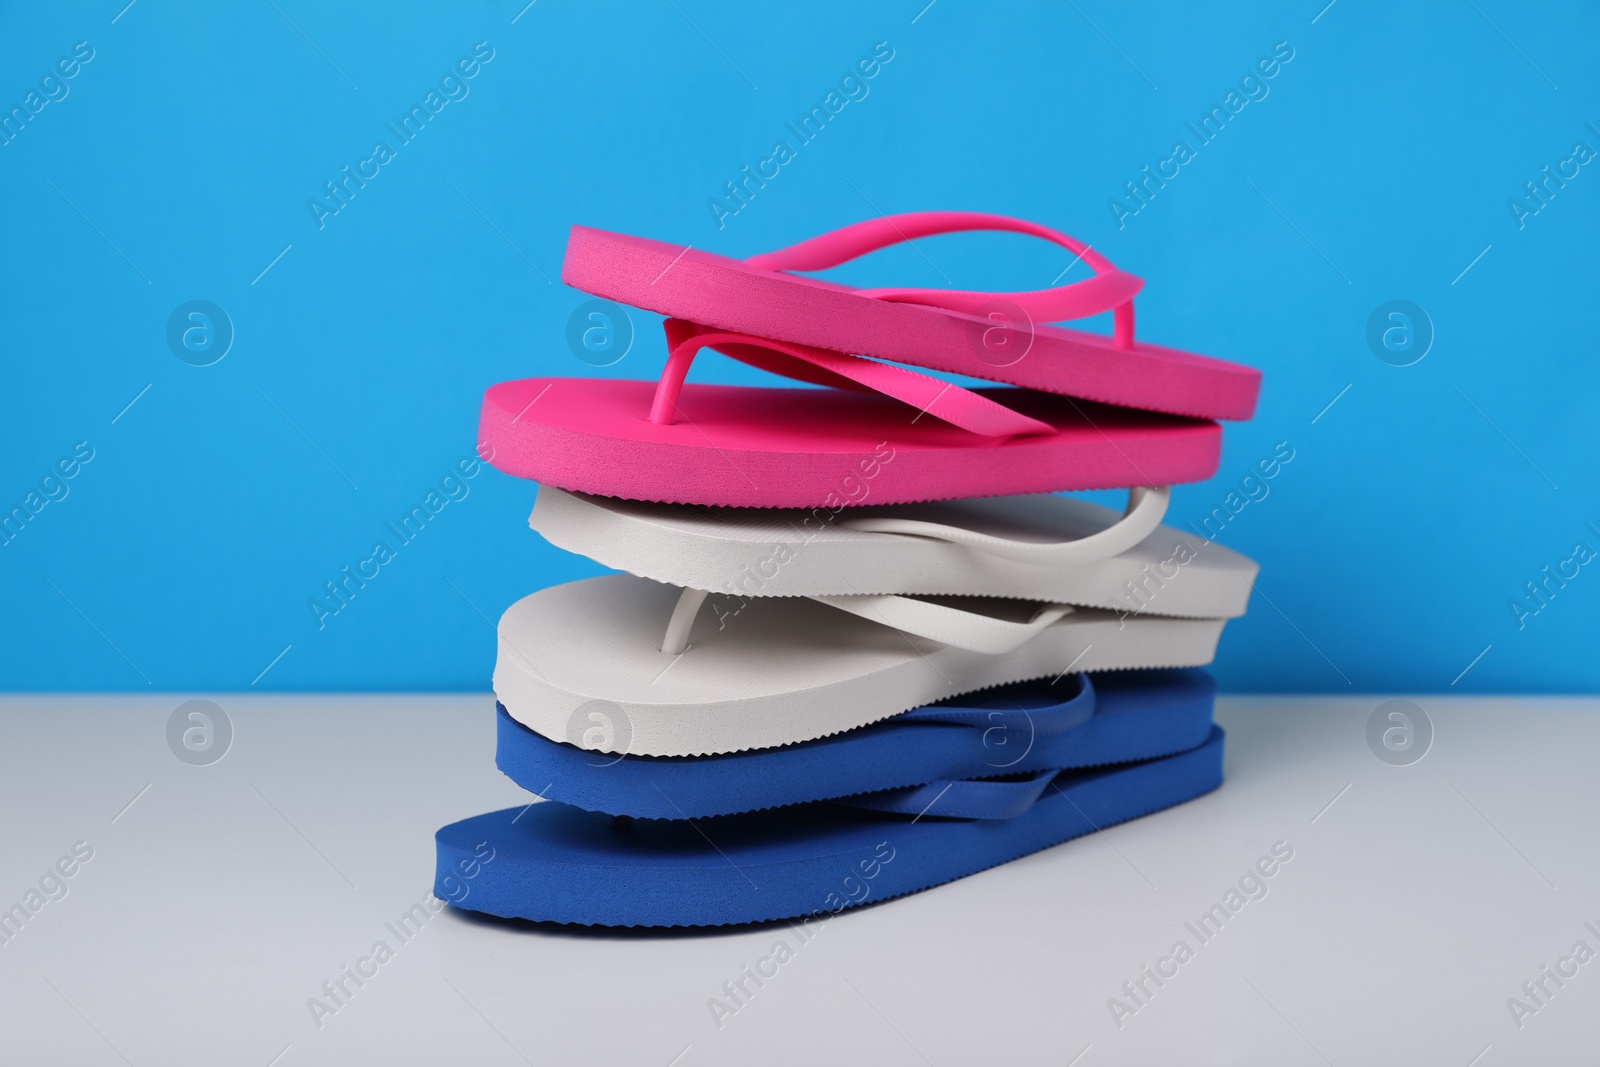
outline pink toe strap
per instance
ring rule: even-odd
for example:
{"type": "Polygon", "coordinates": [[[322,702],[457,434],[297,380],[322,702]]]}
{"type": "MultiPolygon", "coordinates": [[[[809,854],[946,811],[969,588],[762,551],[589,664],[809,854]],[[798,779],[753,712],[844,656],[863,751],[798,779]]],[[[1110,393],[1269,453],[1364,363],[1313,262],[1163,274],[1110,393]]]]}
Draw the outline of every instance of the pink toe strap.
{"type": "Polygon", "coordinates": [[[963,387],[898,366],[823,349],[715,329],[671,317],[663,322],[670,354],[654,396],[649,421],[659,424],[672,424],[685,378],[696,354],[706,346],[753,366],[798,380],[857,391],[870,391],[889,396],[940,420],[979,435],[991,437],[1056,433],[1053,426],[1019,413],[963,387]]]}
{"type": "Polygon", "coordinates": [[[1120,348],[1132,348],[1134,328],[1132,298],[1144,285],[1139,277],[1117,270],[1107,259],[1077,239],[1032,222],[992,214],[941,211],[898,214],[853,224],[776,251],[751,257],[745,262],[760,268],[784,271],[813,271],[826,269],[890,245],[930,235],[976,230],[1010,231],[1043,238],[1075,252],[1096,274],[1089,279],[1049,289],[1008,293],[950,290],[889,288],[858,290],[861,295],[890,301],[921,304],[966,313],[977,312],[983,305],[1002,300],[1016,305],[1035,322],[1056,322],[1114,311],[1114,344],[1120,348]]]}

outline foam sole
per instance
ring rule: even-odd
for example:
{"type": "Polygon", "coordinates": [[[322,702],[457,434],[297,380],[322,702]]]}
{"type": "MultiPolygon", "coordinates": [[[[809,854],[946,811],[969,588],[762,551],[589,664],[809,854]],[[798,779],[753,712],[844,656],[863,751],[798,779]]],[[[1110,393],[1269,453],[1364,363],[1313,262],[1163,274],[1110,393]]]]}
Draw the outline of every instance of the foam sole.
{"type": "Polygon", "coordinates": [[[517,783],[544,798],[592,811],[643,818],[706,818],[955,779],[980,778],[1144,760],[1187,750],[1205,741],[1212,726],[1215,684],[1203,669],[1185,669],[1065,676],[1053,684],[1044,679],[977,694],[834,736],[775,749],[699,757],[610,756],[549,740],[515,721],[503,707],[498,708],[497,766],[517,783]]]}
{"type": "Polygon", "coordinates": [[[1099,829],[1179,804],[1215,789],[1222,781],[1223,732],[1214,728],[1204,744],[1181,754],[1135,764],[1062,773],[1026,813],[1004,820],[919,819],[821,803],[705,820],[630,820],[550,802],[485,814],[446,826],[437,832],[436,895],[468,910],[533,921],[609,926],[710,926],[798,918],[820,919],[850,907],[905,895],[964,877],[1099,829]]]}
{"type": "Polygon", "coordinates": [[[939,523],[1013,541],[1060,542],[1092,536],[1118,522],[1118,511],[1066,497],[1031,495],[892,506],[861,506],[839,512],[732,508],[717,509],[596,497],[542,485],[529,520],[530,527],[558,547],[590,557],[608,567],[685,587],[749,596],[847,595],[852,593],[945,594],[1039,599],[1127,612],[1188,617],[1230,618],[1243,614],[1259,567],[1246,556],[1163,525],[1127,551],[1086,565],[1060,566],[1005,558],[967,546],[929,538],[849,529],[840,522],[866,518],[897,518],[939,523]]]}
{"type": "MultiPolygon", "coordinates": [[[[621,754],[683,756],[777,747],[855,729],[925,704],[992,687],[1065,673],[1201,665],[1211,662],[1224,622],[1216,619],[1127,618],[1092,609],[1076,609],[1012,652],[992,656],[921,638],[804,598],[751,598],[701,611],[689,633],[689,649],[676,656],[660,652],[664,629],[680,591],[633,575],[610,575],[546,588],[513,604],[501,617],[493,688],[514,719],[545,737],[561,740],[589,737],[585,747],[621,754]]],[[[1024,614],[1025,602],[992,601],[991,608],[1024,614]]]]}
{"type": "Polygon", "coordinates": [[[999,361],[974,340],[994,324],[981,316],[867,297],[845,286],[760,267],[701,250],[574,225],[561,272],[565,283],[599,296],[722,329],[904,363],[1135,408],[1212,418],[1248,419],[1254,412],[1261,375],[1253,368],[1140,341],[1128,350],[1114,348],[1109,337],[1056,326],[1034,325],[1020,359],[999,361]]]}
{"type": "Polygon", "coordinates": [[[771,388],[685,384],[677,402],[677,421],[665,424],[648,421],[656,383],[614,379],[539,378],[499,383],[486,391],[480,419],[480,440],[495,466],[506,473],[571,490],[622,498],[711,505],[763,507],[833,507],[866,501],[885,503],[1178,483],[1205,479],[1215,473],[1220,455],[1220,428],[1213,422],[1127,410],[1021,389],[982,389],[974,391],[1055,428],[1051,434],[984,437],[950,425],[880,394],[829,388],[771,388]]]}

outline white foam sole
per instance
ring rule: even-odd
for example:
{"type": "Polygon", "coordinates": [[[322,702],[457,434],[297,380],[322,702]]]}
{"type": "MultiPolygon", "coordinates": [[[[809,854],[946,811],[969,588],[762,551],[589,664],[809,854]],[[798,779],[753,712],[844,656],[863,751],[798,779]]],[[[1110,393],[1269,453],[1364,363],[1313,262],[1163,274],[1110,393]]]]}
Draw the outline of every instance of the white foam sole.
{"type": "MultiPolygon", "coordinates": [[[[512,604],[500,621],[494,691],[513,718],[544,736],[609,752],[667,756],[700,755],[782,746],[856,728],[949,696],[1066,672],[1201,665],[1211,662],[1224,621],[1145,616],[1123,620],[1112,613],[1082,608],[1053,623],[1017,650],[999,656],[974,652],[911,635],[805,598],[748,598],[699,613],[686,651],[676,656],[660,652],[663,628],[681,592],[674,587],[631,575],[612,575],[550,587],[512,604]]],[[[1037,605],[989,600],[987,611],[1025,619],[1037,605]]]]}
{"type": "Polygon", "coordinates": [[[1243,615],[1258,568],[1254,560],[1163,524],[1130,550],[1090,563],[1066,566],[1009,559],[973,547],[922,537],[854,530],[839,524],[850,519],[892,517],[939,523],[1013,541],[1044,543],[1074,540],[1105,531],[1122,517],[1114,510],[1067,497],[1047,495],[1000,497],[910,505],[852,507],[838,513],[785,509],[717,509],[596,497],[541,485],[529,523],[555,546],[590,557],[605,566],[676,585],[755,598],[876,593],[1013,597],[1074,604],[1127,614],[1226,619],[1243,615]]]}

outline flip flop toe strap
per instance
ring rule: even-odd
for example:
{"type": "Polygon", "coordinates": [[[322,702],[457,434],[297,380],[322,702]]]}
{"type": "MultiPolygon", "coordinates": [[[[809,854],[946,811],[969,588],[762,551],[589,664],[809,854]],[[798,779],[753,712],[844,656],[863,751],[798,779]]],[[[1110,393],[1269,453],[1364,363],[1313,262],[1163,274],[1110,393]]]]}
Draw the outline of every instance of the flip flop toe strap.
{"type": "Polygon", "coordinates": [[[1058,620],[1075,610],[1072,606],[1061,604],[1041,604],[1027,622],[1013,622],[910,597],[882,594],[856,594],[840,596],[812,596],[814,600],[904,632],[967,650],[994,655],[1015,651],[1058,620]]]}
{"type": "Polygon", "coordinates": [[[992,706],[963,706],[958,698],[948,703],[926,705],[893,717],[893,723],[933,723],[966,726],[982,731],[986,739],[995,731],[1007,734],[1017,731],[1031,737],[1052,736],[1069,732],[1088,722],[1095,713],[1097,698],[1090,675],[1075,672],[1058,681],[1069,695],[1049,703],[1026,703],[1016,707],[992,706]]]}
{"type": "Polygon", "coordinates": [[[1025,416],[970,390],[909,369],[843,353],[715,329],[679,319],[668,319],[664,324],[670,354],[653,398],[649,421],[664,425],[674,423],[685,378],[697,352],[708,347],[751,365],[798,380],[859,391],[870,391],[889,396],[940,420],[981,436],[992,437],[1056,433],[1048,423],[1025,416]]]}
{"type": "Polygon", "coordinates": [[[1015,818],[1029,811],[1045,792],[1059,773],[1057,769],[1048,769],[1017,780],[942,780],[920,786],[890,790],[835,800],[838,804],[877,811],[925,817],[988,820],[1003,820],[1015,818]]]}
{"type": "Polygon", "coordinates": [[[1157,528],[1165,514],[1170,498],[1170,487],[1132,487],[1123,518],[1113,525],[1086,537],[1064,542],[1021,541],[983,534],[953,525],[892,517],[871,517],[841,520],[839,526],[853,530],[921,537],[963,545],[984,553],[1020,562],[1051,566],[1084,565],[1113,557],[1139,544],[1157,528]]]}
{"type": "MultiPolygon", "coordinates": [[[[925,785],[880,791],[835,800],[839,804],[884,812],[958,819],[1010,819],[1025,813],[1038,801],[1059,771],[1047,768],[1025,778],[977,780],[939,780],[925,785]]],[[[1051,704],[1014,708],[963,707],[958,704],[923,706],[893,718],[894,723],[951,723],[984,730],[984,746],[989,748],[991,732],[999,731],[1007,736],[1020,728],[1015,720],[1021,716],[1027,724],[1026,736],[1030,739],[1066,733],[1087,723],[1095,715],[1096,695],[1091,678],[1084,674],[1074,674],[1070,697],[1051,704]]]]}
{"type": "Polygon", "coordinates": [[[887,246],[925,236],[977,230],[1014,232],[1045,239],[1076,253],[1096,274],[1090,279],[1041,290],[1008,293],[952,290],[892,288],[858,290],[858,294],[896,302],[916,303],[969,314],[983,312],[987,306],[1004,301],[1018,307],[1034,322],[1058,322],[1114,311],[1114,346],[1131,349],[1134,335],[1133,297],[1143,286],[1141,278],[1121,271],[1083,242],[1042,225],[1005,216],[980,213],[940,211],[890,215],[840,228],[788,247],[746,259],[749,265],[779,271],[814,271],[830,268],[887,246]]]}
{"type": "MultiPolygon", "coordinates": [[[[1014,651],[1075,609],[1065,604],[1040,604],[1028,621],[1016,622],[909,597],[890,595],[865,594],[834,596],[815,596],[808,598],[895,629],[952,646],[995,656],[1014,651]]],[[[685,652],[695,617],[709,594],[703,590],[683,588],[670,618],[660,651],[674,656],[685,652]]]]}

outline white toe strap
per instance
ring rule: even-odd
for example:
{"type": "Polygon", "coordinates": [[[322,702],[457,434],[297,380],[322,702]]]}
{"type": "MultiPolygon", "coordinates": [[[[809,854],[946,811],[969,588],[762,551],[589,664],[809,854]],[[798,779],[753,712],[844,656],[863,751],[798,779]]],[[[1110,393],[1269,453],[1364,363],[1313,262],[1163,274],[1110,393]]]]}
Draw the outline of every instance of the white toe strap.
{"type": "Polygon", "coordinates": [[[1132,487],[1123,518],[1108,528],[1077,540],[1051,543],[1018,541],[982,534],[960,527],[924,521],[889,517],[847,519],[838,523],[842,527],[859,531],[909,535],[961,544],[986,553],[1015,561],[1055,566],[1091,563],[1117,555],[1138,544],[1157,528],[1165,514],[1170,498],[1170,487],[1132,487]]]}
{"type": "MultiPolygon", "coordinates": [[[[1050,625],[1074,610],[1070,605],[1041,604],[1027,622],[1013,622],[913,598],[883,594],[858,595],[816,596],[810,599],[896,629],[956,647],[987,654],[1005,654],[1020,647],[1050,625]]],[[[683,588],[668,624],[661,650],[671,656],[687,651],[689,634],[696,616],[709,594],[703,590],[683,588]]]]}
{"type": "Polygon", "coordinates": [[[676,655],[683,653],[688,648],[688,637],[694,621],[703,603],[708,595],[708,591],[684,587],[671,615],[661,649],[667,654],[676,655]]]}
{"type": "Polygon", "coordinates": [[[1011,622],[918,599],[885,594],[816,596],[811,599],[891,627],[949,645],[987,654],[1004,654],[1019,648],[1047,627],[1074,610],[1070,605],[1041,604],[1032,618],[1025,622],[1011,622]]]}

